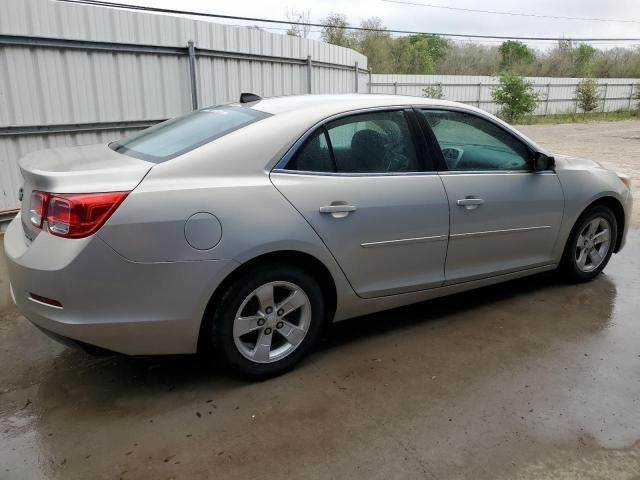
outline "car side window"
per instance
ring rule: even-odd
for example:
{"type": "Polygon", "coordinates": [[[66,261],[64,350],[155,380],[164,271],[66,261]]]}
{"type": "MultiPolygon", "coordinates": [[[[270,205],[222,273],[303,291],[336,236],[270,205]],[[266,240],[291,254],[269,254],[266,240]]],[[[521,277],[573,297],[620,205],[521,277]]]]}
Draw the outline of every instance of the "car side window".
{"type": "Polygon", "coordinates": [[[421,170],[417,157],[410,129],[403,111],[380,111],[357,114],[341,118],[328,123],[313,134],[287,165],[286,169],[304,171],[350,173],[379,173],[416,172],[421,170]]]}
{"type": "Polygon", "coordinates": [[[491,122],[476,115],[454,111],[422,110],[422,113],[430,126],[437,141],[449,170],[454,171],[505,170],[530,170],[530,154],[528,149],[521,141],[505,130],[491,122]]]}
{"type": "Polygon", "coordinates": [[[329,148],[324,128],[320,128],[309,137],[286,167],[287,170],[293,170],[315,172],[335,172],[335,168],[329,148]]]}

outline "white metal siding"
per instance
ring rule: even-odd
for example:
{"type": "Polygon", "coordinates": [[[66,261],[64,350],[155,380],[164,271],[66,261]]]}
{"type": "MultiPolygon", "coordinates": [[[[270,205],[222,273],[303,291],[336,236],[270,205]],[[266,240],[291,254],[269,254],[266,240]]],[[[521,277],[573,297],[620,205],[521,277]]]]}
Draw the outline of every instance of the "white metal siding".
{"type": "MultiPolygon", "coordinates": [[[[496,113],[498,109],[491,96],[492,90],[499,82],[498,77],[484,76],[419,75],[372,74],[371,92],[417,96],[422,96],[422,90],[425,85],[441,84],[445,99],[455,101],[467,103],[484,109],[492,113],[496,113]]],[[[540,94],[539,103],[534,114],[538,115],[575,112],[576,108],[575,95],[575,88],[581,79],[574,78],[525,77],[533,84],[536,91],[540,94]]],[[[606,102],[601,102],[600,111],[614,111],[622,109],[629,109],[634,85],[639,84],[640,79],[620,78],[622,79],[603,78],[595,80],[601,85],[600,94],[602,98],[606,97],[606,102]]]]}

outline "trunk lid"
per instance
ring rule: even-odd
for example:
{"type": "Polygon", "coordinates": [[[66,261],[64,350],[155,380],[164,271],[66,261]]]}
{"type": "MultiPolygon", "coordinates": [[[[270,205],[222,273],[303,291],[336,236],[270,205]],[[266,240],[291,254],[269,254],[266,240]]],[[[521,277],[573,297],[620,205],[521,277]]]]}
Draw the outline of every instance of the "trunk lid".
{"type": "Polygon", "coordinates": [[[28,239],[34,239],[41,230],[32,225],[28,218],[32,191],[37,190],[53,193],[91,193],[133,190],[155,164],[114,152],[105,144],[75,147],[57,148],[34,152],[23,157],[18,163],[24,180],[22,204],[21,208],[23,229],[28,239]]]}

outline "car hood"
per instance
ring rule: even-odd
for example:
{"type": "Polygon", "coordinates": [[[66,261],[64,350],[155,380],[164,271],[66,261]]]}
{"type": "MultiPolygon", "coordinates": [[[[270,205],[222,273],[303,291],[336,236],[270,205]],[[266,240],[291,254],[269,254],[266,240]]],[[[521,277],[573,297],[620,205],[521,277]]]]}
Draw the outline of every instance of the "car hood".
{"type": "Polygon", "coordinates": [[[554,155],[555,162],[556,166],[556,170],[581,170],[594,169],[607,170],[601,164],[593,160],[576,157],[565,155],[554,155]]]}

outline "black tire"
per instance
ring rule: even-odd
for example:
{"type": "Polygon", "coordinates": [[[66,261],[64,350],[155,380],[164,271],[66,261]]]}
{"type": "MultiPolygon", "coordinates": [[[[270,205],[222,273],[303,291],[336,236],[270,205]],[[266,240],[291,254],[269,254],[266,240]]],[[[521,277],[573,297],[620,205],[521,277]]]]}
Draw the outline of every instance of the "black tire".
{"type": "Polygon", "coordinates": [[[246,272],[231,283],[221,297],[219,303],[215,308],[208,333],[214,354],[237,373],[251,380],[261,380],[280,375],[290,370],[306,355],[316,342],[324,325],[325,313],[324,300],[321,288],[313,277],[301,268],[290,265],[266,264],[246,272]],[[283,358],[269,363],[257,363],[245,357],[235,344],[233,329],[236,314],[247,298],[258,288],[271,282],[289,282],[301,288],[309,300],[311,314],[308,328],[303,340],[293,351],[283,358]]]}
{"type": "Polygon", "coordinates": [[[611,210],[605,206],[601,205],[597,205],[587,209],[577,220],[570,234],[565,247],[560,267],[561,270],[567,280],[576,283],[586,282],[591,280],[601,273],[609,261],[615,247],[618,236],[618,228],[616,219],[611,210]],[[599,217],[604,218],[609,224],[611,228],[609,246],[605,256],[601,263],[594,269],[590,271],[585,271],[579,267],[576,255],[578,239],[590,222],[599,217]]]}

